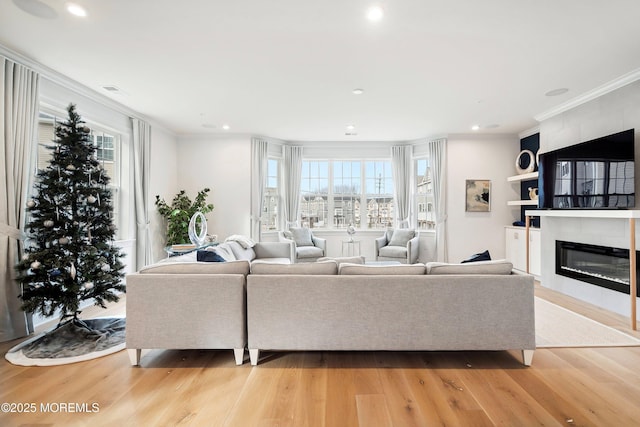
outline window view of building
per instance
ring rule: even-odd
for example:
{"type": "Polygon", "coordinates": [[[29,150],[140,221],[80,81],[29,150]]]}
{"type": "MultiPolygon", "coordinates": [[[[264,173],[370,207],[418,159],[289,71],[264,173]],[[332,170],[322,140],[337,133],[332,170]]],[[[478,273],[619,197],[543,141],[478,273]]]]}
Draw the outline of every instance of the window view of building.
{"type": "Polygon", "coordinates": [[[367,211],[366,228],[374,229],[392,227],[395,213],[393,195],[393,181],[392,170],[390,161],[367,161],[365,164],[365,198],[367,201],[367,211]]]}
{"type": "Polygon", "coordinates": [[[267,183],[265,188],[263,214],[261,220],[261,227],[262,231],[277,230],[279,227],[279,212],[280,196],[278,187],[279,179],[279,160],[275,159],[268,159],[267,164],[267,183]]]}
{"type": "Polygon", "coordinates": [[[321,228],[327,226],[328,214],[329,182],[329,161],[303,161],[302,168],[301,190],[300,211],[302,224],[311,228],[321,228]]]}
{"type": "Polygon", "coordinates": [[[427,159],[418,159],[415,163],[415,182],[416,186],[414,190],[416,206],[417,225],[419,229],[431,229],[435,228],[435,218],[433,192],[433,186],[430,167],[427,159]]]}

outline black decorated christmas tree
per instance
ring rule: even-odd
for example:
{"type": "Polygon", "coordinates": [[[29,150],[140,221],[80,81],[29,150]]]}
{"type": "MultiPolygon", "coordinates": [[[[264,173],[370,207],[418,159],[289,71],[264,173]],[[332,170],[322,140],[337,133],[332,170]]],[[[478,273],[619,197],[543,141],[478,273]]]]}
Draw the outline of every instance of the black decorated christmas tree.
{"type": "Polygon", "coordinates": [[[114,245],[115,229],[113,218],[112,196],[108,187],[109,179],[97,158],[96,148],[93,144],[89,130],[76,112],[74,104],[68,107],[68,120],[56,127],[54,144],[48,148],[52,151],[51,161],[45,169],[39,170],[35,186],[35,196],[26,203],[29,216],[24,257],[18,265],[18,280],[22,287],[21,301],[23,310],[52,317],[59,309],[61,325],[66,320],[87,325],[78,319],[82,301],[91,300],[97,305],[106,308],[105,302],[119,301],[118,291],[124,291],[122,255],[114,245]]]}

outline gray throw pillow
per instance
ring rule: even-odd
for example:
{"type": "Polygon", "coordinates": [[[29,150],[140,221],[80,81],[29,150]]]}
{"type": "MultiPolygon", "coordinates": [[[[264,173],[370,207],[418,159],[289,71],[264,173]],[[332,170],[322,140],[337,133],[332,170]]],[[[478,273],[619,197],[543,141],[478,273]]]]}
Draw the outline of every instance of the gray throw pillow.
{"type": "Polygon", "coordinates": [[[289,229],[292,234],[292,237],[295,242],[297,246],[314,246],[311,235],[311,230],[306,227],[293,227],[289,229]]]}
{"type": "Polygon", "coordinates": [[[415,235],[415,230],[411,229],[395,229],[388,246],[399,246],[406,247],[408,243],[415,235]]]}

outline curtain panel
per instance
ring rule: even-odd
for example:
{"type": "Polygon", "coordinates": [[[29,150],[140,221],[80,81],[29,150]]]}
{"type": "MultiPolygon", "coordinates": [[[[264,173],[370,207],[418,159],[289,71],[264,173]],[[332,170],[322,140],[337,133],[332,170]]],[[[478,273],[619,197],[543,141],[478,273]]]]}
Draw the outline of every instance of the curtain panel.
{"type": "Polygon", "coordinates": [[[267,180],[268,141],[257,138],[252,138],[251,143],[252,156],[251,159],[251,193],[250,208],[251,222],[250,235],[253,240],[260,241],[261,231],[261,219],[264,208],[264,197],[267,180]]]}
{"type": "Polygon", "coordinates": [[[289,229],[289,225],[297,223],[298,219],[300,197],[302,166],[302,158],[303,150],[302,146],[292,146],[284,145],[283,183],[284,195],[285,224],[285,229],[289,229]]]}
{"type": "Polygon", "coordinates": [[[33,170],[32,166],[35,158],[35,140],[37,133],[37,122],[39,106],[39,74],[4,57],[0,57],[0,146],[0,164],[4,170],[0,177],[0,343],[28,335],[33,331],[31,317],[20,309],[21,303],[18,297],[21,292],[15,276],[15,267],[22,254],[23,231],[26,220],[26,199],[33,170]]]}
{"type": "Polygon", "coordinates": [[[446,185],[446,151],[447,143],[446,139],[441,139],[428,142],[429,157],[431,165],[435,211],[436,251],[436,261],[443,262],[448,262],[447,235],[446,185]]]}
{"type": "Polygon", "coordinates": [[[136,271],[138,271],[143,267],[152,263],[152,245],[150,229],[149,208],[150,164],[151,130],[150,126],[147,122],[131,117],[133,142],[132,146],[134,163],[134,197],[136,224],[136,271]]]}
{"type": "Polygon", "coordinates": [[[407,145],[392,146],[391,154],[392,156],[392,172],[394,181],[394,185],[396,206],[396,219],[398,224],[398,228],[408,228],[410,223],[411,199],[411,153],[412,147],[407,145]]]}

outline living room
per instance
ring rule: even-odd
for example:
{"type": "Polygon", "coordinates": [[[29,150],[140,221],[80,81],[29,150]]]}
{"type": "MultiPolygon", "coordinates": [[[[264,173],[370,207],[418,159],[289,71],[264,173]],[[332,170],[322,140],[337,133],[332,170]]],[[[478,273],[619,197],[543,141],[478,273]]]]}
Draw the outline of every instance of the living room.
{"type": "MultiPolygon", "coordinates": [[[[252,235],[252,141],[257,138],[268,142],[269,158],[282,162],[284,146],[303,146],[303,161],[391,161],[392,146],[411,146],[412,164],[427,157],[429,142],[446,139],[446,252],[438,252],[435,226],[421,228],[420,262],[439,261],[458,262],[487,249],[495,260],[509,257],[505,245],[505,227],[523,219],[520,206],[509,206],[508,201],[522,199],[521,186],[510,183],[523,138],[539,133],[541,153],[640,126],[640,64],[636,58],[638,34],[631,20],[638,6],[620,1],[619,23],[611,25],[605,38],[592,29],[615,7],[587,11],[578,6],[527,8],[522,16],[516,7],[492,2],[490,11],[480,11],[465,1],[468,12],[455,16],[447,6],[431,4],[434,16],[438,11],[454,17],[438,26],[423,5],[403,6],[404,30],[398,31],[400,14],[391,4],[385,5],[388,22],[375,27],[359,22],[354,30],[360,37],[353,41],[341,18],[331,24],[331,14],[322,8],[305,12],[319,14],[327,29],[312,27],[312,14],[293,23],[290,15],[301,12],[294,4],[257,8],[244,22],[242,12],[229,5],[217,15],[216,46],[230,40],[219,35],[225,29],[235,37],[233,48],[212,51],[235,65],[235,69],[215,62],[208,71],[197,57],[191,58],[193,69],[176,81],[171,77],[185,71],[175,63],[182,53],[173,50],[164,58],[147,58],[171,88],[144,82],[152,73],[131,55],[114,66],[111,55],[125,36],[110,33],[111,43],[69,18],[55,1],[38,0],[36,9],[25,10],[30,2],[15,0],[4,7],[0,21],[0,55],[39,74],[39,112],[63,120],[68,103],[73,103],[88,125],[117,137],[118,244],[124,249],[127,274],[166,258],[165,224],[154,207],[155,194],[167,200],[183,189],[192,196],[205,187],[212,189],[208,200],[216,206],[207,216],[209,232],[222,241],[230,235],[252,235]],[[135,255],[139,231],[135,213],[133,137],[131,117],[148,122],[151,129],[147,205],[150,248],[146,248],[148,259],[135,255]],[[480,213],[465,209],[466,180],[490,181],[490,208],[480,213]],[[443,47],[429,50],[422,44],[412,45],[424,58],[399,56],[404,38],[428,38],[430,31],[439,36],[443,47]],[[379,46],[380,58],[363,60],[364,51],[331,53],[330,47],[341,44],[343,38],[373,56],[379,46]],[[553,31],[519,33],[518,26],[528,27],[551,15],[553,31]],[[65,52],[84,33],[97,47],[70,55],[65,52]],[[271,52],[269,44],[284,43],[292,34],[311,44],[271,52]],[[404,66],[390,81],[379,78],[390,69],[375,70],[394,58],[404,66]],[[289,94],[278,94],[286,85],[269,77],[291,66],[289,94]],[[40,41],[52,34],[52,46],[42,51],[30,37],[16,37],[28,28],[40,41]],[[70,61],[74,54],[82,58],[79,63],[108,62],[104,71],[70,61]],[[564,23],[578,16],[582,24],[570,27],[581,36],[568,36],[564,23]],[[198,80],[201,93],[179,80],[198,80]],[[509,42],[508,32],[522,36],[522,43],[509,42]],[[252,26],[260,30],[243,39],[243,31],[252,26]],[[273,17],[275,32],[259,16],[273,17]],[[325,87],[331,83],[340,84],[340,95],[325,87]],[[373,103],[371,118],[359,109],[373,103]],[[574,57],[561,56],[557,51],[574,49],[574,57]],[[227,81],[215,84],[206,77],[219,70],[215,79],[227,81]],[[567,87],[564,93],[545,96],[545,92],[567,87]],[[418,25],[428,15],[431,30],[418,25]],[[522,104],[516,97],[531,100],[527,111],[522,104]],[[484,25],[498,28],[495,33],[481,31],[484,25]],[[242,123],[244,110],[255,121],[242,123]],[[123,75],[110,74],[117,68],[129,70],[123,75]],[[314,55],[334,61],[328,67],[314,55]],[[578,40],[593,48],[578,50],[578,40]],[[267,63],[265,75],[252,78],[267,63]],[[56,17],[40,17],[51,8],[56,17]],[[474,22],[474,12],[487,20],[474,22]],[[481,46],[484,54],[469,54],[481,46]],[[441,52],[448,46],[458,54],[441,52]],[[316,82],[319,87],[307,88],[308,82],[316,82]],[[410,91],[420,81],[417,95],[410,91]],[[564,39],[565,49],[557,49],[564,39]]],[[[612,319],[615,327],[628,330],[629,296],[607,290],[588,290],[555,274],[554,240],[569,239],[621,247],[629,244],[627,222],[601,219],[542,218],[542,270],[537,292],[558,291],[557,299],[592,316],[612,319]]],[[[589,370],[578,372],[571,380],[594,374],[611,375],[593,367],[602,359],[616,373],[606,379],[634,392],[634,382],[621,379],[628,371],[609,359],[638,361],[637,347],[592,350],[544,350],[538,366],[570,371],[572,363],[589,365],[589,370]]],[[[341,257],[347,236],[345,225],[333,220],[313,228],[314,234],[327,239],[327,256],[341,257]]],[[[154,367],[173,370],[172,363],[184,355],[195,368],[206,366],[214,359],[220,370],[234,369],[216,356],[175,353],[157,357],[154,367]]],[[[366,355],[363,362],[351,355],[345,362],[330,354],[332,368],[354,367],[342,386],[358,388],[358,367],[366,370],[379,363],[366,355]]],[[[471,355],[472,365],[497,370],[506,383],[513,365],[509,356],[471,355]]],[[[363,223],[355,229],[361,252],[369,261],[375,257],[374,241],[386,228],[368,227],[363,223]]],[[[167,35],[139,36],[135,44],[144,50],[145,42],[174,48],[171,38],[181,31],[176,24],[167,35]]],[[[561,399],[589,425],[602,418],[584,416],[583,401],[572,401],[572,390],[563,390],[561,399]]],[[[442,370],[458,365],[467,356],[436,354],[432,362],[442,370]]],[[[129,363],[120,355],[97,368],[106,374],[130,375],[116,365],[129,363]]],[[[87,22],[103,30],[109,26],[95,16],[116,11],[95,4],[87,22]]],[[[421,360],[380,356],[383,364],[405,369],[421,360]]],[[[263,231],[257,240],[274,241],[287,222],[280,216],[277,227],[263,231]]],[[[562,409],[551,410],[537,398],[519,396],[518,400],[545,407],[557,421],[562,409]]],[[[189,35],[197,39],[207,33],[207,23],[198,19],[189,35]]],[[[457,372],[458,381],[472,383],[480,391],[482,379],[457,372]]],[[[323,365],[311,355],[302,355],[302,364],[323,365]]],[[[169,18],[158,9],[151,14],[158,23],[169,18]]],[[[359,402],[363,407],[376,408],[376,398],[359,402]]],[[[4,367],[2,372],[11,375],[30,375],[4,367]]],[[[417,210],[414,205],[410,225],[417,227],[417,210]]],[[[503,416],[507,425],[523,412],[503,416]]],[[[200,39],[193,51],[208,52],[200,39]]],[[[109,405],[103,392],[96,392],[105,408],[109,405]]],[[[55,368],[47,368],[46,377],[55,378],[55,368]]],[[[101,420],[121,421],[113,414],[101,420]]],[[[486,424],[500,424],[499,415],[486,424]]],[[[206,373],[208,380],[219,381],[212,373],[206,373]]],[[[447,383],[450,390],[456,390],[456,381],[447,383]]],[[[108,15],[112,24],[120,15],[108,15]]],[[[391,415],[397,426],[401,416],[391,415]]],[[[73,369],[59,371],[72,376],[73,369]]],[[[637,414],[620,410],[631,418],[637,414]]]]}

